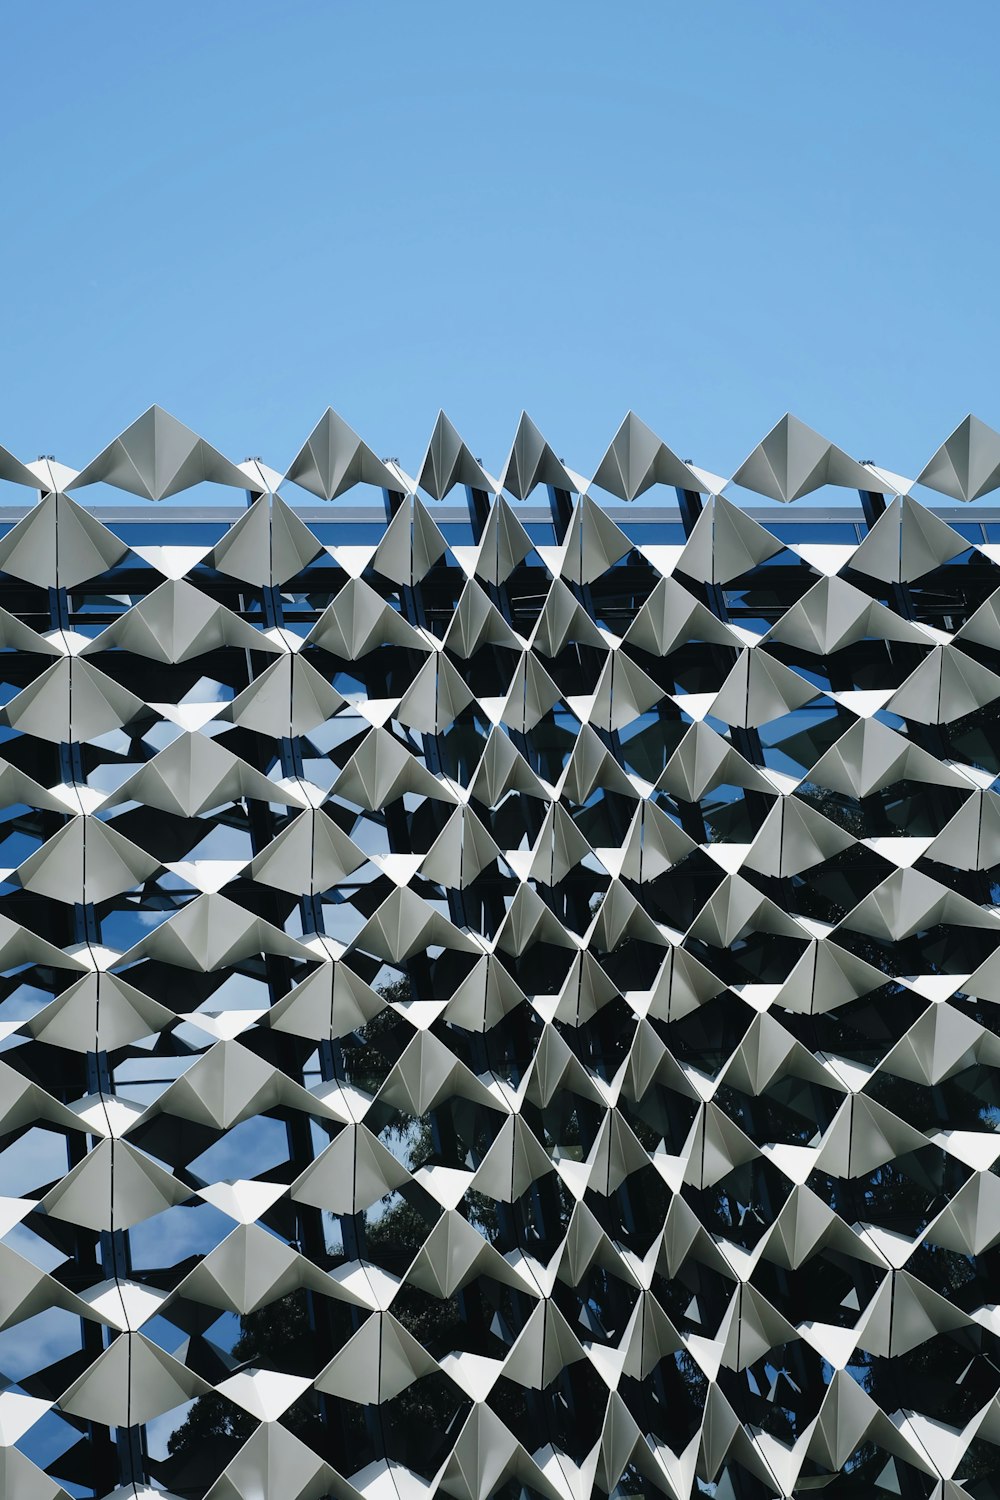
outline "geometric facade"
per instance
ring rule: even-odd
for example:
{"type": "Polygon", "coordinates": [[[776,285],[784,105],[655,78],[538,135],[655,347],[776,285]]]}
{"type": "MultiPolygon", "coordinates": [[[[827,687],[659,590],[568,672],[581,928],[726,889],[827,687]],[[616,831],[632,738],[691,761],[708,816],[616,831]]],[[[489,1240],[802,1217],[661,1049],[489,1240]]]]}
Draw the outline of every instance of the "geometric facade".
{"type": "Polygon", "coordinates": [[[630,414],[589,482],[569,469],[525,416],[497,480],[442,415],[415,479],[327,412],[283,475],[259,460],[236,463],[155,408],[79,471],[1,452],[0,945],[0,1495],[11,1500],[167,1496],[183,1500],[665,1497],[884,1496],[992,1500],[1000,1482],[1000,513],[960,507],[1000,487],[1000,435],[969,417],[911,481],[859,460],[786,417],[727,482],[681,458],[630,414]],[[836,510],[794,504],[831,486],[857,494],[836,510]]]}

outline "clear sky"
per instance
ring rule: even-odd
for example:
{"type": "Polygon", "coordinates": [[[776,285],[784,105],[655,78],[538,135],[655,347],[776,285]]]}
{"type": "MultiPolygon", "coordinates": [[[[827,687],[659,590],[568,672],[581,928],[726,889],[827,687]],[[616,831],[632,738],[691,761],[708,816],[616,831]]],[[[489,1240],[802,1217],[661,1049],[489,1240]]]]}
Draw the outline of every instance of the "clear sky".
{"type": "Polygon", "coordinates": [[[685,457],[727,475],[787,408],[858,456],[912,475],[968,409],[1000,428],[997,380],[1000,98],[996,80],[1000,11],[994,1],[888,0],[718,0],[714,3],[415,0],[169,0],[41,0],[2,8],[0,119],[1,442],[27,460],[45,451],[79,467],[152,401],[161,404],[232,456],[285,465],[330,403],[380,452],[416,469],[439,406],[496,473],[524,406],[572,467],[590,473],[629,406],[685,457]]]}

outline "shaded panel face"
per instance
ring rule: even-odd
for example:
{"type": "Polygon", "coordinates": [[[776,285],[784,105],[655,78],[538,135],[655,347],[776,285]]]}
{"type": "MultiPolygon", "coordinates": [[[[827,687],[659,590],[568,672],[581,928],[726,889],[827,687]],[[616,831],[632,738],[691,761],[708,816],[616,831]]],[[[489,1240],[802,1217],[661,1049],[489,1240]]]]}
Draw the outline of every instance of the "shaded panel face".
{"type": "MultiPolygon", "coordinates": [[[[625,504],[601,506],[525,417],[498,485],[442,416],[415,486],[328,412],[281,479],[257,461],[239,466],[156,410],[53,491],[0,533],[0,1493],[18,1496],[363,1497],[671,1494],[985,1496],[999,1466],[996,1283],[1000,1270],[1000,795],[1000,579],[988,525],[930,513],[910,497],[837,514],[753,508],[697,494],[710,480],[630,416],[602,462],[597,483],[625,504]],[[88,483],[154,499],[210,484],[213,504],[138,511],[83,503],[88,483]],[[683,504],[652,504],[657,485],[680,485],[683,504]]],[[[738,482],[783,502],[827,485],[876,487],[877,473],[787,418],[744,463],[738,482]]],[[[948,440],[923,477],[957,500],[985,492],[996,464],[988,433],[976,425],[948,440]]]]}

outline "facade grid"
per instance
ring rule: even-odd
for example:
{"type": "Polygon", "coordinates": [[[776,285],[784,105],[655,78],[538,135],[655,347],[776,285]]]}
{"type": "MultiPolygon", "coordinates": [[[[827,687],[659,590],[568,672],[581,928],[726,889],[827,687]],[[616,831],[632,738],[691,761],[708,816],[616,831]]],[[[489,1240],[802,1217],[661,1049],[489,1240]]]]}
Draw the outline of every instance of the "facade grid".
{"type": "Polygon", "coordinates": [[[969,505],[1000,488],[1000,434],[968,417],[912,481],[848,453],[786,416],[728,481],[679,457],[630,413],[589,482],[568,468],[525,415],[497,480],[441,414],[415,479],[327,412],[283,474],[256,458],[237,464],[155,407],[80,470],[0,452],[0,1115],[0,1495],[6,1500],[424,1500],[586,1500],[586,1496],[998,1500],[1000,1473],[1000,512],[969,505]]]}

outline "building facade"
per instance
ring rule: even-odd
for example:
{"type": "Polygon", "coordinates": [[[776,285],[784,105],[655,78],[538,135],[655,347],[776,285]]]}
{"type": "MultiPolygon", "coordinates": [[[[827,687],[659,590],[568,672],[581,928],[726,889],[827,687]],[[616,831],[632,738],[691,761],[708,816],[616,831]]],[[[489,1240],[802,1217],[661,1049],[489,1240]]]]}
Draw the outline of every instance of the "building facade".
{"type": "Polygon", "coordinates": [[[0,452],[0,816],[0,1113],[0,1494],[13,1500],[159,1496],[189,1500],[666,1497],[880,1496],[988,1500],[1000,1494],[1000,795],[1000,509],[1000,435],[968,418],[912,482],[850,455],[786,417],[727,482],[679,457],[630,415],[589,482],[569,469],[525,416],[495,480],[442,415],[415,479],[327,412],[286,472],[231,460],[154,408],[80,471],[0,452]]]}

